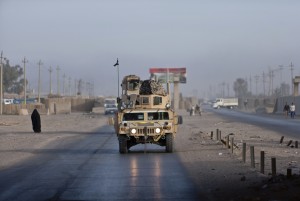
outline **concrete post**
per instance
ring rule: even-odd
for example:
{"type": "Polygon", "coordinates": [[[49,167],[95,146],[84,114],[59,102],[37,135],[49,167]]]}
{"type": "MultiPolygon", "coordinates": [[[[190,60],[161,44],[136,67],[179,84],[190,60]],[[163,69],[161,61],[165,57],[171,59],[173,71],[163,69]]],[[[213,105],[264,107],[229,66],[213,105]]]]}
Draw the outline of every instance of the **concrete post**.
{"type": "Polygon", "coordinates": [[[175,81],[174,82],[174,98],[173,96],[174,100],[174,109],[175,111],[179,109],[179,82],[175,81]]]}
{"type": "Polygon", "coordinates": [[[293,80],[294,87],[294,91],[293,95],[296,96],[300,95],[299,94],[299,90],[300,76],[295,76],[295,78],[293,80]]]}

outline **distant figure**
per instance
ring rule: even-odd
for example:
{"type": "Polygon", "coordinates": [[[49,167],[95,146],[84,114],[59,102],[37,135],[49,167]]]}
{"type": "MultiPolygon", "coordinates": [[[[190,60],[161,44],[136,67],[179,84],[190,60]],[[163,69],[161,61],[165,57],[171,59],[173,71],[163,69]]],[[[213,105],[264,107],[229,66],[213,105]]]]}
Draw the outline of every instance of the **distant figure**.
{"type": "Polygon", "coordinates": [[[284,112],[286,117],[288,117],[289,111],[290,111],[290,107],[287,103],[286,101],[285,107],[284,105],[283,112],[284,112]]]}
{"type": "Polygon", "coordinates": [[[190,110],[190,116],[194,116],[195,114],[195,107],[193,105],[190,110]]]}
{"type": "Polygon", "coordinates": [[[295,112],[295,106],[292,101],[292,104],[290,106],[290,112],[291,118],[293,118],[294,120],[295,112]]]}
{"type": "Polygon", "coordinates": [[[201,110],[199,105],[197,104],[196,103],[195,112],[196,113],[198,113],[201,117],[201,110]]]}
{"type": "Polygon", "coordinates": [[[247,109],[248,100],[246,98],[244,102],[244,107],[247,109]]]}
{"type": "Polygon", "coordinates": [[[31,118],[32,122],[33,130],[35,133],[40,133],[41,131],[41,124],[40,115],[37,110],[38,109],[34,109],[32,113],[31,118]]]}

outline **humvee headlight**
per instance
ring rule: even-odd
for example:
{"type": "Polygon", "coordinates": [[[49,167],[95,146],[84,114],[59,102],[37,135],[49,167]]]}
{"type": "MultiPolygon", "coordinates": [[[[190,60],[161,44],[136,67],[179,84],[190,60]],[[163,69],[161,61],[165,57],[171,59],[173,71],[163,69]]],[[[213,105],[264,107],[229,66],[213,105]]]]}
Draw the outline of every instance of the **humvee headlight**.
{"type": "Polygon", "coordinates": [[[134,134],[136,134],[137,130],[133,128],[132,130],[131,128],[131,133],[134,134]]]}
{"type": "Polygon", "coordinates": [[[160,128],[156,128],[155,131],[158,135],[161,131],[161,129],[160,128]]]}

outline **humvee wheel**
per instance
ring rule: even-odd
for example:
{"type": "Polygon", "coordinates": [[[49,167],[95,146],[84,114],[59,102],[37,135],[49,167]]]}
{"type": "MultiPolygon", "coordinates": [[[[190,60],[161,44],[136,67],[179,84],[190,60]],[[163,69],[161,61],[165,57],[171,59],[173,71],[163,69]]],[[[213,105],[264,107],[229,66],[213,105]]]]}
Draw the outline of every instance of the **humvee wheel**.
{"type": "Polygon", "coordinates": [[[173,152],[173,134],[166,134],[166,152],[171,153],[173,152]]]}
{"type": "Polygon", "coordinates": [[[127,137],[125,136],[119,136],[118,141],[119,139],[119,151],[121,154],[128,153],[127,141],[127,137]]]}

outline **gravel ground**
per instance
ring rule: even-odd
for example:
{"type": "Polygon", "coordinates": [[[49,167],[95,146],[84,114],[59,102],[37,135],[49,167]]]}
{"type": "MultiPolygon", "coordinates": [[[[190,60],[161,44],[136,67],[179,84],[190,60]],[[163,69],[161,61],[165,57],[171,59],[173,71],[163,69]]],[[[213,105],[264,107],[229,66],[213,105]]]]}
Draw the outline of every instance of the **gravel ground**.
{"type": "Polygon", "coordinates": [[[300,187],[299,168],[300,150],[287,145],[287,139],[280,145],[281,134],[273,131],[265,130],[259,127],[248,124],[229,121],[221,118],[213,113],[205,112],[200,116],[184,116],[184,125],[180,126],[180,131],[176,137],[176,149],[191,177],[200,189],[205,189],[204,193],[211,196],[211,200],[300,200],[300,196],[299,187],[300,187]],[[233,153],[220,141],[216,141],[216,129],[220,129],[224,140],[226,135],[231,134],[230,137],[234,137],[234,148],[233,153]],[[260,152],[265,151],[265,174],[260,174],[260,152]],[[271,177],[271,158],[276,156],[277,176],[271,177]],[[255,147],[255,168],[251,168],[250,157],[250,145],[255,147]],[[242,159],[242,143],[247,143],[246,162],[245,164],[242,159]],[[289,179],[286,178],[287,168],[291,168],[294,175],[289,179]],[[211,139],[211,131],[213,131],[213,139],[211,139]]]}
{"type": "MultiPolygon", "coordinates": [[[[286,145],[286,141],[282,144],[279,143],[281,135],[273,131],[267,131],[259,127],[247,124],[227,121],[210,112],[205,112],[200,116],[194,116],[190,117],[187,113],[182,113],[184,117],[184,124],[180,126],[179,131],[175,139],[175,151],[191,178],[198,187],[200,194],[204,194],[214,200],[300,200],[300,195],[299,190],[300,184],[299,173],[299,150],[286,145]],[[220,129],[223,137],[231,133],[238,148],[235,148],[233,154],[222,142],[215,140],[216,129],[220,129]],[[247,149],[247,158],[246,163],[242,163],[242,151],[241,147],[243,142],[255,146],[255,168],[250,167],[249,147],[247,149]],[[265,151],[266,155],[265,175],[260,173],[260,151],[265,151]],[[277,163],[277,177],[271,177],[271,157],[276,157],[277,163]],[[291,179],[286,179],[286,174],[287,168],[291,168],[293,175],[291,179]],[[214,131],[214,139],[211,139],[211,131],[214,131]]],[[[11,166],[33,155],[33,153],[21,151],[28,149],[39,149],[49,144],[65,138],[80,135],[85,132],[94,130],[107,123],[107,116],[77,113],[66,115],[42,115],[42,133],[35,134],[32,130],[30,115],[26,116],[4,115],[0,117],[0,170],[11,166]]]]}

